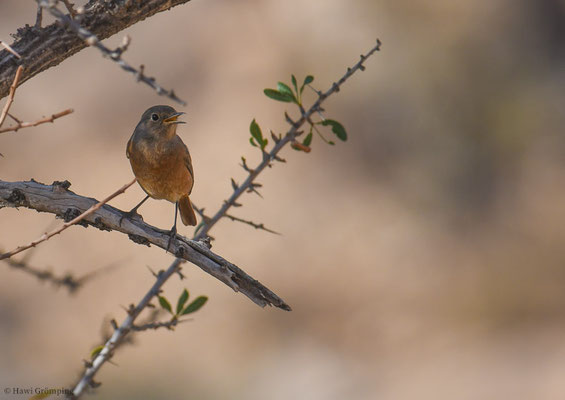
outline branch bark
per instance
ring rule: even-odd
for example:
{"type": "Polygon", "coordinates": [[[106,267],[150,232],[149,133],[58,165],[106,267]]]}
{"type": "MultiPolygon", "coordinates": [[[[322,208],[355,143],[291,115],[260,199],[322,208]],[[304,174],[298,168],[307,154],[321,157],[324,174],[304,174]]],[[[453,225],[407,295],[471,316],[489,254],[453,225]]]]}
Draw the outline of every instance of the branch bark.
{"type": "MultiPolygon", "coordinates": [[[[271,305],[288,311],[292,309],[279,297],[269,289],[250,276],[241,269],[213,252],[202,241],[195,241],[178,235],[171,245],[170,251],[177,257],[191,262],[227,285],[235,291],[241,292],[261,307],[271,305]]],[[[0,180],[0,207],[24,207],[54,214],[68,221],[74,218],[98,202],[97,200],[78,195],[68,190],[69,182],[55,182],[51,185],[45,185],[35,181],[19,182],[7,182],[0,180]]],[[[115,230],[127,234],[134,243],[148,245],[152,244],[166,250],[169,238],[169,232],[157,228],[138,219],[123,218],[125,213],[109,205],[105,205],[86,217],[79,224],[90,225],[102,230],[109,231],[115,230]]]]}
{"type": "MultiPolygon", "coordinates": [[[[0,99],[8,94],[10,84],[19,65],[25,67],[20,82],[24,82],[47,69],[56,65],[85,48],[87,44],[72,31],[58,23],[54,23],[44,28],[37,28],[27,25],[17,30],[16,40],[10,47],[22,57],[19,59],[7,50],[0,51],[0,99]]],[[[191,0],[147,0],[142,2],[130,0],[114,0],[110,2],[103,0],[90,0],[85,6],[85,11],[80,20],[81,26],[94,34],[101,40],[105,39],[126,28],[149,17],[178,5],[186,3],[191,0]]]]}

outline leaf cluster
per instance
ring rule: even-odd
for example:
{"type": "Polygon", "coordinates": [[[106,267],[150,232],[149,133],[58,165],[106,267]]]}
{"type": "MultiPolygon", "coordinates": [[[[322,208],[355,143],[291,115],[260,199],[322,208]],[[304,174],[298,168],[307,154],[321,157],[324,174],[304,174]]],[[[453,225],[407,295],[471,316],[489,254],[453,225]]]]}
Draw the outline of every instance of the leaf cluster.
{"type": "Polygon", "coordinates": [[[208,301],[208,297],[204,296],[200,296],[187,305],[186,304],[189,298],[189,291],[185,288],[177,300],[177,305],[174,313],[170,303],[166,297],[162,296],[158,296],[159,303],[163,309],[167,311],[175,318],[196,312],[208,301]]]}
{"type": "MultiPolygon", "coordinates": [[[[306,86],[311,87],[311,84],[314,80],[314,76],[310,75],[305,77],[299,88],[298,82],[295,76],[291,74],[291,81],[292,87],[285,83],[279,81],[277,84],[277,89],[268,88],[264,89],[264,94],[268,97],[276,101],[291,103],[297,105],[302,115],[304,112],[302,95],[306,86]]],[[[318,130],[317,126],[331,127],[331,132],[340,140],[345,142],[347,139],[347,132],[341,123],[335,120],[324,118],[320,112],[317,113],[321,116],[321,121],[313,121],[309,119],[310,128],[308,133],[301,142],[295,141],[290,145],[293,149],[307,153],[311,151],[311,145],[314,131],[319,135],[324,142],[330,145],[335,145],[334,141],[326,139],[322,133],[318,130]]],[[[250,130],[251,136],[249,140],[254,147],[258,147],[264,152],[269,140],[263,136],[262,130],[254,118],[250,125],[250,130]]],[[[276,142],[276,135],[272,134],[276,142]]]]}

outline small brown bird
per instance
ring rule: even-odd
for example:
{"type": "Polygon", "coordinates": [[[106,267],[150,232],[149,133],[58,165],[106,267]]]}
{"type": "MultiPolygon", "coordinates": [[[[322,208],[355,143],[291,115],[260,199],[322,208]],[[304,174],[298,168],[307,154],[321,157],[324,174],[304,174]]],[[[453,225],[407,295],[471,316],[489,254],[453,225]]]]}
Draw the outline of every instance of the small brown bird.
{"type": "Polygon", "coordinates": [[[176,133],[177,125],[185,122],[177,120],[179,116],[184,114],[169,106],[159,105],[150,108],[144,112],[131,137],[127,144],[127,149],[126,153],[138,182],[147,195],[142,201],[126,215],[130,216],[136,214],[138,208],[150,197],[157,199],[165,199],[175,204],[175,213],[174,224],[170,232],[169,247],[176,234],[177,213],[180,208],[182,222],[186,225],[196,225],[197,220],[189,199],[194,183],[194,177],[190,154],[187,147],[176,133]]]}

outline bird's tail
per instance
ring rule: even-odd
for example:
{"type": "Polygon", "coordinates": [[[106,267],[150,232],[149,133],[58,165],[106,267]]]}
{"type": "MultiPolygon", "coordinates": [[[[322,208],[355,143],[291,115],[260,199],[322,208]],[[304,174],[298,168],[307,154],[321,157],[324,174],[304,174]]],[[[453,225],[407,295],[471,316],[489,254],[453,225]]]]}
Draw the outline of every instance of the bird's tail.
{"type": "Polygon", "coordinates": [[[188,225],[195,226],[197,223],[196,215],[195,214],[190,201],[188,195],[183,195],[180,199],[178,203],[180,211],[181,218],[184,225],[188,225]]]}

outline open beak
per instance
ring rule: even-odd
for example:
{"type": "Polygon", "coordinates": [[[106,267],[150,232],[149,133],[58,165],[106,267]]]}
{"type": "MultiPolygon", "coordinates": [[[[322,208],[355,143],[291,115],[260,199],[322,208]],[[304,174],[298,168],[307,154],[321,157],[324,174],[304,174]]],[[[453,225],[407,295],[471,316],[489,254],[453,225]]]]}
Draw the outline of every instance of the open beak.
{"type": "Polygon", "coordinates": [[[183,124],[187,122],[182,121],[178,121],[177,118],[182,115],[186,113],[183,112],[176,112],[167,118],[162,121],[169,124],[183,124]]]}

